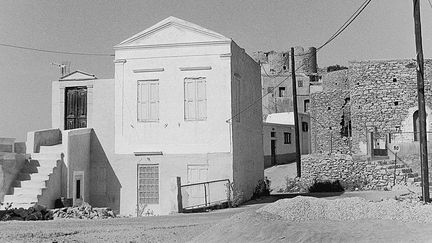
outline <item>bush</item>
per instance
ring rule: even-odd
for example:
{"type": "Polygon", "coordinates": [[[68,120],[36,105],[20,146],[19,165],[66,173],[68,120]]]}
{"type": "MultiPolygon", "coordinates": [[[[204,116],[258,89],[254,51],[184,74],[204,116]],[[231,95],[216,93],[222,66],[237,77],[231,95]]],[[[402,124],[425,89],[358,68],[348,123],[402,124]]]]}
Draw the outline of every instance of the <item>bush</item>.
{"type": "Polygon", "coordinates": [[[266,177],[262,180],[260,180],[259,179],[258,184],[255,189],[251,199],[253,200],[254,199],[258,198],[262,196],[269,196],[270,194],[270,180],[266,177]]]}
{"type": "Polygon", "coordinates": [[[315,180],[313,185],[311,185],[308,189],[309,192],[343,192],[344,190],[339,180],[333,181],[317,181],[315,180]]]}

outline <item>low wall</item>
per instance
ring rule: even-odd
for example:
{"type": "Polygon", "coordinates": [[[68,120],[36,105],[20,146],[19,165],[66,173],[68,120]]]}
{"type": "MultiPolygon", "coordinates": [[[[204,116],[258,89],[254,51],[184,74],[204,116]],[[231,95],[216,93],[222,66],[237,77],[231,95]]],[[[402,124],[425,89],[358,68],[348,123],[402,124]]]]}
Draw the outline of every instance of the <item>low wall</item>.
{"type": "Polygon", "coordinates": [[[17,176],[25,164],[25,154],[7,153],[0,153],[0,202],[2,202],[5,194],[9,193],[17,176]]]}
{"type": "Polygon", "coordinates": [[[64,166],[67,168],[62,170],[62,177],[63,181],[62,186],[62,195],[67,195],[68,198],[74,198],[74,172],[83,172],[84,176],[83,199],[85,202],[89,202],[90,198],[90,158],[91,136],[92,128],[82,128],[76,129],[63,131],[62,138],[62,143],[65,149],[64,156],[64,166]]]}
{"type": "MultiPolygon", "coordinates": [[[[383,189],[387,188],[389,189],[393,186],[395,170],[393,164],[383,164],[383,161],[369,161],[364,157],[354,158],[350,155],[343,154],[325,155],[319,154],[321,155],[310,155],[302,156],[302,177],[306,179],[331,180],[339,180],[343,184],[348,185],[352,185],[360,190],[383,189]]],[[[396,184],[403,184],[408,179],[403,174],[402,169],[396,169],[396,184]]],[[[389,159],[388,162],[392,163],[389,159]]]]}
{"type": "Polygon", "coordinates": [[[29,132],[27,134],[27,140],[26,145],[27,153],[38,153],[40,150],[40,146],[48,146],[60,144],[62,141],[62,135],[60,130],[58,129],[48,129],[44,130],[41,130],[29,132]]]}

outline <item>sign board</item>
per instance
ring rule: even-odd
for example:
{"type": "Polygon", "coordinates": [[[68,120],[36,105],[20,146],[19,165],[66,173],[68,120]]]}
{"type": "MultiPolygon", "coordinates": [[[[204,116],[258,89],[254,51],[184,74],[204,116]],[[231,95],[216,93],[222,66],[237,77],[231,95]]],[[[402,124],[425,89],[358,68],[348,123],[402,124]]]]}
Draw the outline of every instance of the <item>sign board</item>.
{"type": "Polygon", "coordinates": [[[393,145],[393,151],[395,152],[399,152],[400,150],[400,149],[399,145],[393,145]]]}

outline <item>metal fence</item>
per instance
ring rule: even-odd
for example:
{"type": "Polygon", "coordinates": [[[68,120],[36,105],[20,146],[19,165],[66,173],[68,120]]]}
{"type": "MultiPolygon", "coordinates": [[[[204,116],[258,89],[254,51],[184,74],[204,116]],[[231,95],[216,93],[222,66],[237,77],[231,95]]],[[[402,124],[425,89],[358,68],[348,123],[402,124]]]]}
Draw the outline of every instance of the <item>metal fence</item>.
{"type": "Polygon", "coordinates": [[[231,199],[231,185],[229,179],[220,179],[222,180],[217,180],[181,185],[182,209],[191,209],[211,206],[228,202],[229,203],[231,199]]]}

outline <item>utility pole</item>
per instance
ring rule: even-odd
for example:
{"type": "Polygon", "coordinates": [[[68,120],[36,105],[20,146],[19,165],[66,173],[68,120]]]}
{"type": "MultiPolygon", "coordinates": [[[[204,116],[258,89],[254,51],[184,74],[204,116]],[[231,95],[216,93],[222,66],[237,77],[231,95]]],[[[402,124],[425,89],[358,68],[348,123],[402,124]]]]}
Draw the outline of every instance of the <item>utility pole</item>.
{"type": "Polygon", "coordinates": [[[421,168],[422,190],[422,198],[425,203],[427,203],[430,201],[429,190],[428,159],[427,146],[426,121],[425,103],[424,88],[424,64],[422,44],[421,26],[420,13],[420,0],[413,0],[414,8],[415,39],[416,43],[417,75],[417,82],[418,104],[420,132],[420,154],[421,168]]]}
{"type": "Polygon", "coordinates": [[[296,86],[297,88],[296,81],[295,67],[294,52],[294,48],[291,48],[291,61],[292,83],[293,103],[294,114],[295,134],[295,142],[296,152],[297,172],[297,177],[301,177],[301,163],[300,148],[299,127],[298,120],[297,97],[297,93],[296,86]]]}

